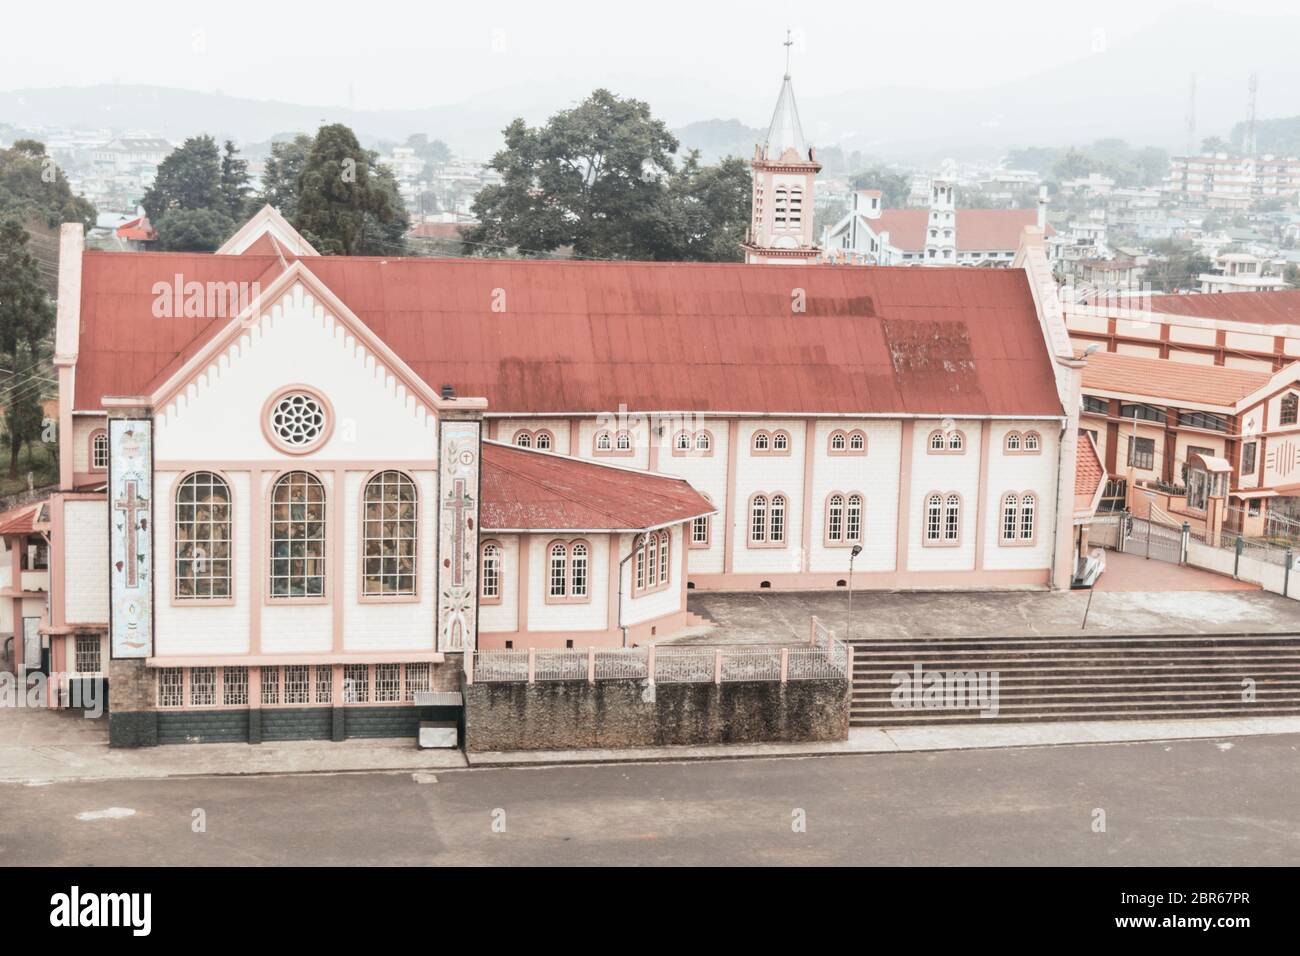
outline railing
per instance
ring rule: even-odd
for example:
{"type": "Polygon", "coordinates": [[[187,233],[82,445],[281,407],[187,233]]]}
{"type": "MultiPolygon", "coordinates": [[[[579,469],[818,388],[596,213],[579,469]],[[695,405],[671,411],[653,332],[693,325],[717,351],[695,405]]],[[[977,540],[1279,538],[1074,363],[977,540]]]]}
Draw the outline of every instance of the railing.
{"type": "Polygon", "coordinates": [[[632,679],[663,683],[722,683],[746,681],[785,682],[793,680],[837,679],[850,676],[850,648],[813,617],[808,644],[793,647],[762,645],[663,645],[634,648],[598,649],[578,649],[476,650],[466,655],[466,678],[469,683],[533,682],[632,679]]]}

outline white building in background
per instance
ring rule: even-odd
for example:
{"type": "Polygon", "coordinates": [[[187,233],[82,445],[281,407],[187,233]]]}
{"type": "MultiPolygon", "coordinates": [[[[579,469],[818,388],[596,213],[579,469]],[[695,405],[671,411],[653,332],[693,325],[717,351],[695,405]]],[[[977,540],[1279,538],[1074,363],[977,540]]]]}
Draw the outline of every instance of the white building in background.
{"type": "Polygon", "coordinates": [[[1286,287],[1283,276],[1270,273],[1268,260],[1248,253],[1226,253],[1216,257],[1216,271],[1199,275],[1202,293],[1274,291],[1286,287]]]}

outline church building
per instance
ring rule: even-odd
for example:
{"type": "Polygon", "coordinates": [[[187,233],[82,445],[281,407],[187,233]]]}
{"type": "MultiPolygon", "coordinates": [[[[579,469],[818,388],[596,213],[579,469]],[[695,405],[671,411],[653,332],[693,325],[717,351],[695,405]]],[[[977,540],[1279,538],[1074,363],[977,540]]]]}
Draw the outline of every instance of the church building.
{"type": "Polygon", "coordinates": [[[667,639],[688,627],[690,590],[1068,588],[1078,560],[1079,495],[1075,473],[1081,361],[1072,354],[1039,231],[1027,230],[1009,270],[857,268],[818,264],[810,228],[815,155],[804,148],[787,75],[768,147],[755,158],[755,227],[744,264],[322,257],[274,210],[266,206],[214,254],[86,252],[79,225],[62,227],[56,356],[59,386],[60,490],[48,501],[50,606],[42,625],[54,672],[109,679],[115,744],[182,741],[201,724],[205,740],[413,734],[417,704],[455,693],[476,649],[619,648],[667,639]]]}

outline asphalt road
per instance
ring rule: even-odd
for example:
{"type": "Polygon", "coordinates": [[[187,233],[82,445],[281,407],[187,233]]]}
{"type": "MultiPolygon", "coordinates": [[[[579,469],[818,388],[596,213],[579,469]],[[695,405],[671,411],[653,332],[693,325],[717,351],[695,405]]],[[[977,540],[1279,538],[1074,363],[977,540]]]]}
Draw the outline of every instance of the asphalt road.
{"type": "Polygon", "coordinates": [[[197,778],[0,787],[0,865],[549,864],[923,864],[1279,865],[1300,863],[1300,735],[1198,741],[790,759],[451,771],[421,782],[409,773],[197,778]],[[194,832],[195,811],[201,811],[205,832],[194,832]],[[1104,811],[1105,832],[1095,832],[1098,810],[1104,811]],[[801,813],[807,829],[795,830],[801,813]]]}

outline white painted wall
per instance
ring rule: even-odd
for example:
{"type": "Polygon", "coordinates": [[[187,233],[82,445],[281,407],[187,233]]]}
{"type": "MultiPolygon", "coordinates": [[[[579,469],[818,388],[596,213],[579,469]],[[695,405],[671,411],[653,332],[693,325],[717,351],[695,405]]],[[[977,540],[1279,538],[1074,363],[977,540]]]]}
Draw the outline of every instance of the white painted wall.
{"type": "Polygon", "coordinates": [[[793,573],[802,571],[802,510],[804,465],[805,421],[791,420],[743,420],[738,427],[736,481],[733,571],[737,573],[793,573]],[[785,546],[780,548],[749,548],[749,498],[758,491],[770,496],[779,492],[787,497],[785,546]],[[760,429],[774,431],[784,429],[791,434],[791,450],[788,456],[755,454],[752,448],[753,434],[760,429]]]}
{"type": "Polygon", "coordinates": [[[1056,484],[1054,479],[1059,448],[1058,428],[1053,424],[1039,424],[1031,428],[1040,435],[1041,450],[1037,455],[1009,454],[1005,451],[1005,437],[1008,431],[1029,431],[1029,425],[1005,425],[997,423],[991,425],[988,482],[983,495],[987,506],[983,558],[985,570],[1004,570],[1051,568],[1056,508],[1056,484]],[[1002,497],[1009,492],[1032,492],[1036,499],[1035,529],[1036,538],[1034,546],[1004,546],[1001,541],[1002,497]]]}
{"type": "Polygon", "coordinates": [[[580,537],[533,535],[529,547],[528,630],[533,631],[604,630],[608,628],[609,554],[608,534],[580,536],[590,546],[589,584],[590,600],[582,603],[547,603],[545,583],[547,579],[549,546],[556,540],[575,541],[580,537]]]}
{"type": "Polygon", "coordinates": [[[955,426],[965,434],[965,454],[930,454],[927,447],[929,432],[942,426],[941,420],[918,420],[915,424],[912,453],[908,562],[908,570],[919,571],[972,570],[974,566],[976,511],[979,489],[981,427],[979,421],[955,420],[955,426]],[[925,498],[934,491],[945,493],[956,492],[962,497],[960,542],[958,546],[928,547],[924,544],[925,518],[925,498]]]}
{"type": "Polygon", "coordinates": [[[484,537],[481,542],[489,539],[498,542],[502,548],[501,565],[501,600],[499,604],[480,603],[479,618],[479,629],[481,633],[515,632],[518,627],[519,563],[519,535],[494,535],[484,537]]]}
{"type": "Polygon", "coordinates": [[[69,500],[64,502],[65,618],[68,623],[108,624],[109,614],[108,575],[104,564],[108,549],[108,516],[105,502],[90,500],[69,500]]]}
{"type": "Polygon", "coordinates": [[[848,572],[849,548],[825,546],[825,519],[827,499],[834,490],[846,494],[860,491],[864,496],[863,551],[854,562],[854,571],[893,571],[896,563],[901,433],[901,423],[897,421],[818,421],[815,432],[810,551],[810,572],[848,572]],[[867,455],[829,455],[829,436],[839,428],[847,432],[860,428],[867,434],[867,455]]]}

